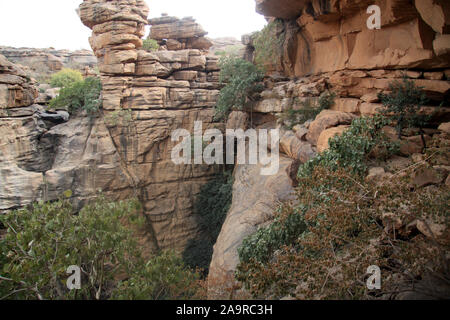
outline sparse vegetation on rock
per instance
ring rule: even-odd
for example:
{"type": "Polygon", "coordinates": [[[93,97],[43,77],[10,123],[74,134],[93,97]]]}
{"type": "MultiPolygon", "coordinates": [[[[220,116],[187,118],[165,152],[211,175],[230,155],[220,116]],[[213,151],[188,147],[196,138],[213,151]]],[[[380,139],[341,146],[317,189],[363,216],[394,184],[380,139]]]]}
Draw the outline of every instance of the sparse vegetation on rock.
{"type": "Polygon", "coordinates": [[[201,235],[191,241],[183,254],[183,258],[187,265],[196,268],[200,268],[206,271],[208,270],[213,252],[213,247],[216,241],[231,204],[232,196],[233,179],[230,172],[224,172],[211,181],[204,185],[201,189],[196,199],[194,206],[194,212],[198,217],[198,224],[201,230],[201,235]]]}
{"type": "Polygon", "coordinates": [[[225,87],[221,89],[220,95],[216,107],[215,119],[226,119],[229,113],[235,108],[239,110],[242,110],[247,102],[253,98],[253,95],[262,90],[262,86],[260,82],[262,81],[264,74],[260,69],[251,63],[242,59],[230,56],[221,57],[220,64],[220,83],[225,85],[225,87]]]}

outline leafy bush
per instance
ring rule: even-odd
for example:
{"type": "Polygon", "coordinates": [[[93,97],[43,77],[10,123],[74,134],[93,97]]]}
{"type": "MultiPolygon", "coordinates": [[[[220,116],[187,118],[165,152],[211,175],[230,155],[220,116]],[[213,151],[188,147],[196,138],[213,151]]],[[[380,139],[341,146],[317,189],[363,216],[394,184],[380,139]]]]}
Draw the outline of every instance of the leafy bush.
{"type": "Polygon", "coordinates": [[[112,299],[121,300],[176,300],[197,299],[204,298],[205,294],[202,287],[200,279],[200,273],[192,271],[185,266],[181,258],[175,253],[171,251],[167,251],[162,253],[149,261],[145,266],[141,272],[133,274],[129,279],[120,283],[113,294],[112,299]]]}
{"type": "Polygon", "coordinates": [[[59,201],[33,204],[30,208],[12,212],[0,217],[1,223],[7,227],[7,233],[0,243],[0,260],[2,267],[0,279],[0,299],[109,299],[184,299],[200,297],[203,293],[202,284],[198,281],[200,274],[185,267],[180,258],[171,252],[164,252],[153,257],[146,263],[141,254],[137,243],[133,236],[133,229],[144,222],[142,216],[138,215],[140,204],[134,200],[111,203],[102,196],[86,206],[76,215],[70,203],[66,198],[59,201]],[[67,268],[73,265],[78,266],[82,269],[81,289],[69,291],[66,286],[67,268]],[[115,280],[120,275],[128,278],[120,282],[115,280]]]}
{"type": "Polygon", "coordinates": [[[64,88],[69,86],[76,82],[82,81],[83,77],[80,71],[72,69],[65,68],[60,71],[52,76],[50,80],[50,85],[53,87],[64,88]]]}
{"type": "Polygon", "coordinates": [[[283,44],[285,40],[285,34],[281,32],[283,26],[281,20],[277,19],[266,26],[256,35],[254,40],[255,54],[255,63],[260,66],[273,65],[277,63],[280,57],[283,44]]]}
{"type": "Polygon", "coordinates": [[[11,212],[0,217],[1,223],[8,228],[6,236],[0,243],[0,255],[5,261],[2,272],[3,279],[0,283],[0,296],[18,299],[86,299],[105,298],[111,288],[110,282],[118,271],[126,272],[131,270],[135,262],[131,257],[137,254],[137,246],[131,236],[131,232],[119,222],[125,220],[132,222],[138,222],[136,213],[139,207],[136,201],[109,203],[102,195],[96,202],[86,205],[77,216],[68,199],[51,202],[33,204],[30,208],[11,212]],[[82,270],[82,290],[68,291],[65,281],[67,278],[66,269],[72,265],[79,266],[82,270]]]}
{"type": "Polygon", "coordinates": [[[159,45],[157,41],[153,39],[147,39],[143,40],[143,48],[144,50],[152,52],[160,50],[159,49],[159,45]]]}
{"type": "Polygon", "coordinates": [[[245,47],[241,44],[236,44],[238,45],[232,45],[226,46],[223,50],[217,51],[214,54],[218,56],[229,56],[238,57],[243,49],[245,47]]]}
{"type": "Polygon", "coordinates": [[[101,97],[100,98],[102,87],[101,82],[99,78],[89,77],[84,80],[75,82],[61,89],[61,90],[58,96],[50,101],[49,108],[68,108],[68,111],[72,113],[80,109],[84,110],[91,114],[98,111],[102,104],[101,97]]]}
{"type": "Polygon", "coordinates": [[[362,117],[354,120],[349,129],[340,136],[337,136],[329,140],[329,149],[310,160],[299,168],[298,177],[304,177],[309,176],[315,167],[320,165],[335,170],[339,168],[345,168],[357,174],[361,175],[365,174],[368,168],[367,164],[376,149],[379,155],[386,157],[395,153],[399,148],[398,144],[389,140],[382,130],[383,127],[390,124],[390,120],[380,114],[373,117],[362,117]]]}
{"type": "Polygon", "coordinates": [[[226,119],[232,108],[243,109],[244,106],[248,99],[252,100],[255,93],[261,91],[263,87],[260,83],[263,80],[264,74],[258,67],[249,62],[239,58],[229,56],[221,57],[219,64],[221,69],[219,79],[221,84],[225,84],[224,88],[220,91],[220,95],[216,107],[215,119],[222,120],[226,119]]]}
{"type": "MultiPolygon", "coordinates": [[[[238,250],[240,261],[243,263],[253,262],[266,263],[275,251],[293,242],[305,231],[306,227],[303,217],[305,209],[304,207],[296,212],[280,218],[276,219],[274,223],[267,227],[259,229],[256,233],[244,239],[242,246],[238,250]]],[[[285,209],[280,206],[281,213],[285,209]]]]}
{"type": "Polygon", "coordinates": [[[314,119],[318,114],[324,110],[329,109],[334,105],[335,93],[327,91],[322,93],[316,105],[313,105],[310,99],[305,100],[302,104],[301,109],[296,110],[291,107],[283,112],[282,117],[284,123],[288,129],[292,129],[295,125],[302,124],[311,119],[314,119]]]}
{"type": "Polygon", "coordinates": [[[201,189],[196,199],[194,206],[194,212],[198,218],[197,222],[202,232],[201,236],[191,241],[183,254],[183,258],[187,265],[194,267],[198,267],[206,271],[209,267],[213,252],[213,247],[221,230],[232,201],[232,195],[233,179],[230,173],[226,172],[218,176],[213,180],[204,185],[201,189]]]}
{"type": "Polygon", "coordinates": [[[417,87],[413,81],[405,77],[402,81],[394,81],[389,86],[390,94],[380,94],[379,97],[385,108],[382,109],[382,113],[391,118],[397,123],[398,133],[400,137],[403,128],[407,128],[416,127],[421,128],[427,124],[428,118],[426,116],[419,114],[420,108],[427,103],[427,98],[421,87],[417,87]]]}
{"type": "Polygon", "coordinates": [[[288,295],[300,299],[369,299],[385,294],[394,295],[408,289],[413,290],[415,282],[428,271],[442,279],[448,279],[448,267],[445,254],[450,249],[450,240],[448,235],[433,239],[419,235],[410,222],[427,219],[431,223],[444,223],[448,228],[448,213],[447,204],[450,198],[449,188],[444,185],[439,186],[431,192],[411,190],[409,177],[412,172],[401,178],[397,175],[381,184],[369,182],[343,168],[333,171],[325,167],[317,166],[308,177],[300,178],[302,187],[297,188],[296,205],[285,205],[282,215],[297,214],[299,208],[309,207],[302,216],[307,230],[278,250],[262,263],[256,260],[241,260],[236,276],[255,297],[277,299],[288,295]],[[366,286],[366,268],[372,265],[378,265],[383,271],[382,291],[369,291],[366,286]],[[403,226],[396,230],[393,225],[403,226]]]}

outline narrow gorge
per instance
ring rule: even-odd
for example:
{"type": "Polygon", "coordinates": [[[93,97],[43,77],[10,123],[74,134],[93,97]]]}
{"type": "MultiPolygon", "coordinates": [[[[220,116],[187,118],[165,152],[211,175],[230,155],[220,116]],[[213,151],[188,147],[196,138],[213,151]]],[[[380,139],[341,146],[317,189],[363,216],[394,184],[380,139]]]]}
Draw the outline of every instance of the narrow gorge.
{"type": "MultiPolygon", "coordinates": [[[[377,186],[379,180],[395,180],[403,172],[425,163],[427,170],[411,173],[410,189],[419,194],[434,193],[448,200],[450,181],[450,165],[448,145],[450,141],[450,2],[443,0],[256,0],[256,11],[267,19],[268,25],[263,31],[243,36],[241,44],[225,38],[215,41],[193,17],[179,18],[166,15],[150,18],[151,2],[142,0],[83,0],[78,9],[79,18],[92,32],[89,42],[93,51],[38,50],[0,46],[0,214],[27,207],[38,201],[55,201],[70,189],[70,200],[78,211],[101,194],[113,201],[137,198],[146,223],[134,232],[145,255],[170,249],[180,253],[186,252],[195,240],[202,240],[208,232],[199,222],[200,218],[194,207],[203,187],[224,172],[224,165],[193,164],[179,165],[172,160],[172,151],[179,142],[171,140],[174,130],[184,129],[193,133],[195,122],[202,122],[202,133],[215,128],[224,133],[229,129],[279,130],[279,169],[275,175],[260,175],[261,164],[238,164],[231,166],[233,183],[231,204],[215,244],[205,283],[208,299],[287,298],[311,298],[301,294],[303,283],[286,291],[269,291],[283,280],[273,280],[267,294],[252,294],[258,284],[245,288],[236,278],[242,259],[241,249],[245,240],[277,221],[283,204],[299,205],[300,168],[317,159],[333,146],[333,138],[345,135],[358,120],[378,116],[385,105],[383,96],[392,93],[392,82],[408,79],[426,95],[426,102],[416,113],[427,117],[426,126],[405,128],[405,134],[392,123],[382,125],[383,134],[399,145],[396,154],[377,162],[372,157],[379,149],[371,148],[369,165],[361,181],[377,186]],[[101,79],[101,109],[93,115],[82,110],[70,114],[67,110],[47,110],[47,104],[59,93],[39,81],[64,68],[78,69],[85,75],[101,79]],[[226,82],[221,79],[221,57],[228,56],[224,48],[231,48],[231,56],[263,67],[264,73],[261,90],[247,99],[244,108],[232,107],[223,122],[216,118],[216,107],[226,82]],[[380,8],[380,28],[368,28],[371,4],[380,8]],[[296,118],[302,111],[321,108],[302,122],[296,118]],[[426,151],[436,144],[441,153],[430,155],[426,151]],[[148,50],[144,45],[150,39],[157,50],[148,50]],[[274,39],[263,42],[264,31],[274,39]],[[144,41],[147,26],[151,32],[144,41]]],[[[449,214],[442,220],[413,219],[415,224],[403,217],[386,218],[386,211],[377,222],[385,232],[405,233],[401,240],[414,242],[415,236],[432,241],[442,239],[442,251],[448,264],[449,214]],[[393,221],[399,221],[397,227],[390,227],[393,221]]],[[[426,281],[428,275],[424,273],[419,280],[443,289],[438,293],[448,299],[450,290],[447,282],[426,281]]],[[[415,291],[401,288],[411,295],[375,296],[384,299],[425,298],[415,291]]],[[[267,263],[274,263],[289,243],[284,243],[272,251],[267,263]]],[[[325,282],[314,298],[319,299],[327,281],[334,274],[330,271],[325,282]]],[[[373,203],[375,209],[378,200],[375,192],[373,203]]],[[[367,239],[372,244],[380,239],[367,239]]],[[[295,242],[303,236],[295,234],[295,242]]]]}

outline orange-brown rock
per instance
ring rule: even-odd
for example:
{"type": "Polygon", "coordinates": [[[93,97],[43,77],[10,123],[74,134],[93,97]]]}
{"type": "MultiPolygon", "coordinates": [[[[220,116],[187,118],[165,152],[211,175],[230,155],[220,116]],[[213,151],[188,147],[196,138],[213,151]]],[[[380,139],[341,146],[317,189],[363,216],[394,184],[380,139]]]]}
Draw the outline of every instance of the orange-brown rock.
{"type": "Polygon", "coordinates": [[[337,111],[327,110],[322,111],[310,125],[309,129],[309,133],[307,134],[307,138],[313,145],[317,145],[319,137],[320,137],[321,133],[327,129],[340,125],[346,125],[351,124],[352,120],[356,118],[354,114],[337,111]]]}
{"type": "Polygon", "coordinates": [[[157,40],[160,45],[165,45],[168,50],[199,49],[207,51],[214,44],[204,36],[208,34],[192,17],[188,17],[181,19],[164,15],[162,17],[149,19],[149,24],[151,25],[151,29],[149,37],[151,39],[157,40]]]}
{"type": "Polygon", "coordinates": [[[370,15],[366,12],[368,7],[374,3],[370,1],[353,1],[283,0],[256,0],[257,11],[267,16],[278,18],[295,20],[300,28],[296,30],[290,27],[290,21],[284,21],[285,42],[281,54],[281,60],[276,69],[290,76],[300,76],[347,69],[367,69],[448,68],[450,64],[448,57],[450,46],[448,39],[450,15],[450,5],[444,0],[436,1],[432,0],[416,1],[395,0],[375,3],[381,7],[381,29],[369,30],[366,23],[370,15]]]}
{"type": "Polygon", "coordinates": [[[338,135],[340,135],[347,130],[349,126],[345,125],[340,125],[342,126],[334,127],[330,128],[323,131],[320,135],[317,142],[317,151],[320,153],[328,149],[329,147],[329,140],[334,137],[338,135]]]}

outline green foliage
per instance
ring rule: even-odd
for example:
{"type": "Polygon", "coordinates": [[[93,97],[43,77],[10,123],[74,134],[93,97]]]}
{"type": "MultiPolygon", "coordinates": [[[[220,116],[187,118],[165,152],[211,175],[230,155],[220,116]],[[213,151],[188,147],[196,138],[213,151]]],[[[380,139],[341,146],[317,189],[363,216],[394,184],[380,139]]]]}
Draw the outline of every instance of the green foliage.
{"type": "Polygon", "coordinates": [[[93,77],[89,77],[84,80],[75,82],[61,89],[61,90],[58,96],[50,101],[49,108],[68,108],[68,111],[72,113],[80,109],[87,111],[90,114],[97,112],[102,104],[101,98],[100,98],[102,87],[100,79],[93,77]]]}
{"type": "Polygon", "coordinates": [[[133,231],[144,223],[144,218],[139,214],[140,204],[135,200],[115,202],[109,202],[101,195],[93,202],[86,205],[77,215],[68,199],[73,194],[69,191],[64,194],[66,198],[55,202],[37,203],[26,209],[11,212],[0,217],[0,222],[8,228],[6,234],[0,242],[0,299],[81,299],[86,300],[101,299],[188,299],[201,297],[203,290],[199,281],[200,273],[192,271],[183,264],[180,257],[171,252],[164,252],[151,258],[146,262],[142,256],[138,244],[133,235],[133,231]],[[81,289],[69,291],[66,285],[68,267],[74,265],[82,268],[81,289]],[[119,283],[116,279],[119,275],[128,277],[119,283]]]}
{"type": "Polygon", "coordinates": [[[65,68],[60,71],[52,76],[50,80],[50,83],[52,87],[64,88],[69,86],[76,82],[79,82],[83,80],[83,77],[80,71],[72,69],[65,68]]]}
{"type": "Polygon", "coordinates": [[[184,265],[183,261],[178,255],[171,251],[167,251],[162,253],[149,261],[145,266],[141,272],[133,274],[129,279],[120,283],[113,294],[112,299],[123,300],[176,300],[197,299],[203,296],[200,284],[200,273],[192,271],[184,265]]]}
{"type": "Polygon", "coordinates": [[[317,103],[313,105],[310,99],[305,100],[302,104],[300,109],[296,110],[291,107],[283,112],[282,117],[283,121],[288,129],[292,129],[295,125],[302,124],[311,119],[314,119],[318,114],[324,110],[329,109],[334,105],[334,101],[336,94],[332,92],[327,91],[323,92],[319,98],[317,103]]]}
{"type": "Polygon", "coordinates": [[[232,193],[233,179],[230,173],[226,172],[221,174],[214,179],[203,186],[200,191],[194,204],[194,212],[198,220],[197,222],[202,232],[201,236],[191,241],[183,254],[184,261],[191,267],[198,267],[204,270],[208,270],[213,252],[213,248],[221,229],[227,213],[231,205],[232,199],[232,193]]]}
{"type": "MultiPolygon", "coordinates": [[[[305,231],[306,227],[303,216],[305,209],[304,207],[282,219],[278,218],[274,223],[267,227],[259,229],[256,233],[244,239],[242,246],[238,250],[239,257],[241,262],[244,263],[252,262],[263,263],[267,262],[274,252],[282,247],[291,243],[305,231]]],[[[280,212],[284,209],[281,206],[280,212]]]]}
{"type": "Polygon", "coordinates": [[[422,128],[426,125],[430,118],[430,117],[419,113],[421,107],[427,103],[427,98],[425,94],[422,90],[424,88],[417,87],[413,81],[404,77],[403,81],[394,81],[389,86],[390,93],[386,95],[381,93],[379,97],[385,108],[382,109],[382,113],[396,122],[399,136],[401,135],[402,129],[415,127],[422,128]]]}
{"type": "Polygon", "coordinates": [[[153,39],[146,39],[144,40],[143,41],[143,49],[147,51],[154,52],[159,50],[159,45],[157,41],[153,39]]]}
{"type": "Polygon", "coordinates": [[[0,242],[0,256],[4,262],[0,271],[3,277],[9,280],[0,281],[0,298],[31,299],[96,299],[105,298],[111,288],[110,283],[117,272],[129,272],[137,261],[132,257],[138,257],[137,247],[130,230],[122,225],[121,221],[125,220],[131,223],[139,223],[137,212],[139,206],[137,201],[110,203],[101,195],[96,201],[87,205],[76,216],[68,198],[56,202],[36,203],[26,209],[11,212],[0,217],[1,223],[7,227],[6,237],[0,242]],[[68,276],[65,271],[71,264],[82,268],[82,285],[81,290],[68,291],[65,282],[68,276]]]}
{"type": "Polygon", "coordinates": [[[264,27],[262,31],[258,32],[254,39],[255,55],[255,63],[260,66],[273,65],[277,63],[280,58],[281,54],[282,47],[284,43],[285,39],[285,34],[279,31],[283,29],[282,22],[278,19],[264,27]]]}
{"type": "MultiPolygon", "coordinates": [[[[262,263],[256,260],[242,260],[237,269],[237,279],[242,282],[255,298],[266,299],[278,299],[289,295],[298,299],[367,299],[400,292],[408,288],[413,291],[414,281],[429,271],[445,282],[448,277],[448,262],[445,256],[450,247],[450,238],[444,234],[440,237],[430,238],[417,235],[417,230],[411,227],[406,227],[410,222],[425,219],[448,227],[448,212],[449,188],[443,184],[437,186],[432,192],[411,190],[409,178],[417,168],[410,168],[402,179],[397,174],[381,183],[367,181],[343,168],[333,171],[326,167],[316,166],[310,176],[300,178],[301,187],[297,188],[295,204],[286,204],[281,216],[291,215],[308,206],[302,219],[306,227],[303,233],[272,254],[262,263]],[[382,290],[369,291],[366,286],[366,270],[369,265],[378,265],[383,271],[382,290]]],[[[436,282],[431,282],[434,289],[436,282]]]]}
{"type": "Polygon", "coordinates": [[[242,110],[248,99],[252,99],[254,94],[262,90],[263,86],[259,83],[263,80],[264,74],[261,70],[251,63],[239,58],[229,56],[221,57],[219,64],[221,69],[220,74],[220,83],[226,85],[222,88],[216,107],[215,119],[224,121],[233,108],[242,110]]]}
{"type": "Polygon", "coordinates": [[[341,135],[333,138],[329,141],[330,148],[309,161],[299,168],[298,177],[308,177],[316,166],[323,166],[335,170],[339,168],[345,168],[357,174],[362,175],[366,173],[368,166],[367,166],[369,159],[376,151],[379,156],[387,157],[395,153],[399,148],[398,144],[389,140],[382,130],[382,128],[390,123],[389,119],[381,115],[377,115],[373,117],[362,117],[354,120],[350,128],[341,135]]]}

